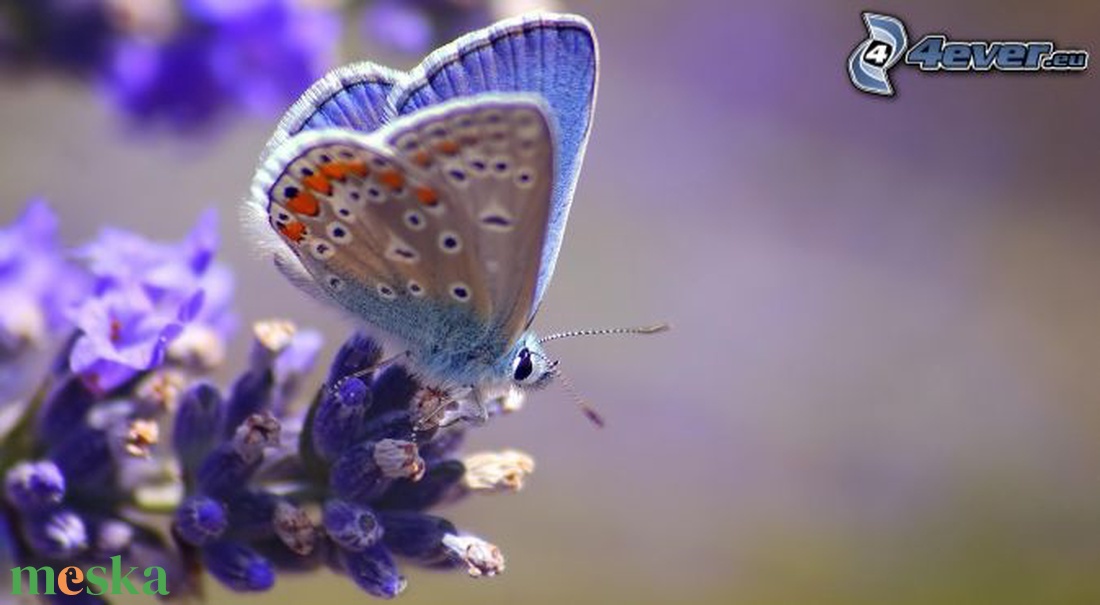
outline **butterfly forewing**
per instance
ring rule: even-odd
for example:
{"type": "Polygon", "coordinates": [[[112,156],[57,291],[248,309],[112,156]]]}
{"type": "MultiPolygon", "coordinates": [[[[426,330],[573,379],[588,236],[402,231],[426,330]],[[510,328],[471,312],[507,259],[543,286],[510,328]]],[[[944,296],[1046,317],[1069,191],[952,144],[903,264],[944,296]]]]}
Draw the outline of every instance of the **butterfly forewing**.
{"type": "Polygon", "coordinates": [[[548,219],[548,236],[539,261],[540,271],[536,289],[536,304],[542,297],[550,281],[561,244],[591,125],[598,77],[598,49],[592,25],[583,17],[567,14],[534,13],[500,21],[490,27],[468,34],[433,52],[394,85],[387,102],[398,115],[414,114],[439,103],[492,91],[536,93],[545,100],[555,121],[556,158],[551,209],[548,219]]]}

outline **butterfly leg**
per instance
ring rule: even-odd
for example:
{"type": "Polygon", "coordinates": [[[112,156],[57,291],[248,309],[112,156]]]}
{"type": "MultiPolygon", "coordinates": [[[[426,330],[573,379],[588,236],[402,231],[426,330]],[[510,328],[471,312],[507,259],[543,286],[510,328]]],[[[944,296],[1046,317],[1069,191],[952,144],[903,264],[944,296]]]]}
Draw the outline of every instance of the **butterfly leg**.
{"type": "Polygon", "coordinates": [[[480,389],[471,386],[471,394],[477,416],[470,419],[473,420],[475,425],[483,425],[488,421],[489,417],[487,406],[483,400],[483,396],[480,389]]]}
{"type": "Polygon", "coordinates": [[[468,421],[476,425],[484,425],[490,416],[479,389],[472,387],[462,387],[462,388],[446,391],[439,389],[427,389],[428,399],[434,399],[432,407],[422,404],[420,408],[430,410],[421,416],[417,424],[417,430],[423,430],[433,425],[440,428],[445,428],[462,421],[468,421]]]}
{"type": "Polygon", "coordinates": [[[334,384],[332,388],[333,392],[338,392],[346,381],[353,378],[362,378],[397,361],[403,357],[409,356],[409,350],[379,361],[367,367],[358,370],[342,377],[334,384]]]}

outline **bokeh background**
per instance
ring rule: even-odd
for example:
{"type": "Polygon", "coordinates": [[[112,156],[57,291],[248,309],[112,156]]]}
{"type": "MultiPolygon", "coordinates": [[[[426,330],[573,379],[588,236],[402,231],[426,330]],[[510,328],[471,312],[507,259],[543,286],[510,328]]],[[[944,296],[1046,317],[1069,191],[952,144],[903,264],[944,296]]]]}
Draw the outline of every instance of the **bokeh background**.
{"type": "MultiPolygon", "coordinates": [[[[466,501],[448,516],[503,547],[508,572],[487,582],[412,570],[404,603],[533,603],[1096,604],[1100,599],[1100,85],[1094,71],[1076,75],[928,75],[894,69],[897,98],[885,100],[856,92],[847,81],[844,61],[865,34],[859,11],[868,9],[902,16],[912,39],[940,30],[957,39],[1053,40],[1065,47],[1100,51],[1100,5],[1082,2],[779,2],[716,0],[568,0],[564,7],[590,17],[600,36],[602,71],[594,129],[558,271],[537,324],[543,330],[672,321],[676,329],[660,337],[565,341],[553,346],[573,384],[609,418],[607,430],[593,431],[560,388],[534,394],[523,411],[474,434],[473,447],[517,446],[533,454],[539,467],[522,493],[466,501]]],[[[221,119],[216,128],[157,129],[126,118],[99,83],[42,69],[0,70],[0,223],[10,221],[29,197],[44,196],[60,214],[65,241],[82,242],[107,223],[174,240],[211,204],[222,211],[223,259],[238,272],[238,308],[245,321],[280,315],[324,330],[331,348],[352,328],[298,292],[270,267],[253,259],[235,214],[276,116],[247,111],[221,119]]],[[[213,589],[212,603],[354,602],[369,599],[345,580],[328,575],[282,579],[269,595],[243,597],[213,589]]],[[[364,57],[407,69],[418,54],[352,26],[346,60],[364,57]]],[[[230,359],[246,355],[242,338],[230,359]]]]}

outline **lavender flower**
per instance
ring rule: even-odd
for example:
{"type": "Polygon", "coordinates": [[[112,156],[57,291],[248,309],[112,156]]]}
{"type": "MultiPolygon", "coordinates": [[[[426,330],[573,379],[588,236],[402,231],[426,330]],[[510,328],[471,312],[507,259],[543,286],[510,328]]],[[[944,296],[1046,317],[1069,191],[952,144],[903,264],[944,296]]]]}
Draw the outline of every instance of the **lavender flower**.
{"type": "Polygon", "coordinates": [[[110,390],[163,363],[174,340],[184,337],[173,351],[175,357],[205,367],[217,365],[234,322],[227,305],[232,293],[232,282],[227,270],[211,262],[217,245],[215,215],[208,211],[200,219],[194,230],[179,244],[154,243],[131,233],[110,229],[104,230],[97,240],[79,250],[95,280],[95,295],[73,311],[72,320],[81,333],[71,350],[70,367],[96,390],[110,390]]]}
{"type": "MultiPolygon", "coordinates": [[[[116,557],[125,566],[161,568],[166,579],[155,588],[174,597],[198,593],[202,570],[234,592],[269,591],[281,574],[310,572],[325,567],[344,575],[368,594],[391,599],[407,586],[394,558],[431,568],[464,568],[473,576],[491,576],[505,569],[499,549],[427,511],[475,492],[492,493],[519,489],[534,463],[519,451],[474,455],[468,465],[455,456],[465,431],[458,425],[442,428],[430,421],[439,389],[423,389],[405,368],[384,359],[381,347],[367,335],[352,335],[336,354],[320,387],[304,390],[321,345],[319,335],[282,320],[255,324],[252,351],[231,387],[223,391],[202,377],[215,363],[195,363],[195,355],[174,355],[173,348],[196,326],[223,343],[230,335],[231,276],[213,261],[217,244],[212,215],[207,214],[180,244],[156,243],[123,231],[109,229],[77,252],[87,267],[85,299],[68,314],[74,334],[60,350],[41,387],[21,406],[13,429],[0,437],[0,562],[1,566],[109,567],[116,557]],[[170,424],[170,445],[160,444],[161,427],[170,424]],[[167,517],[167,525],[150,521],[150,515],[167,517]]],[[[53,224],[21,217],[29,232],[52,233],[53,224]]]]}
{"type": "Polygon", "coordinates": [[[67,309],[84,295],[88,286],[87,280],[66,260],[57,240],[57,218],[42,200],[32,200],[14,223],[0,230],[0,298],[4,303],[0,308],[0,363],[11,360],[30,346],[45,345],[50,335],[59,333],[65,326],[67,309]]]}
{"type": "Polygon", "coordinates": [[[132,36],[121,39],[107,73],[107,89],[119,104],[133,117],[144,122],[161,122],[178,129],[188,129],[209,124],[227,110],[239,109],[266,114],[281,111],[307,86],[334,63],[339,21],[331,11],[292,0],[252,0],[245,2],[217,3],[206,0],[183,1],[184,14],[189,19],[172,37],[163,42],[152,37],[132,36]]]}
{"type": "Polygon", "coordinates": [[[6,3],[0,13],[0,62],[19,68],[53,68],[95,84],[122,114],[145,132],[155,125],[175,133],[207,132],[237,112],[268,116],[284,110],[310,83],[340,61],[337,52],[341,42],[342,20],[358,10],[356,38],[415,56],[493,19],[530,10],[556,8],[553,0],[381,0],[349,2],[306,0],[31,0],[6,3]]]}
{"type": "Polygon", "coordinates": [[[476,490],[499,491],[504,485],[521,486],[520,476],[530,471],[530,459],[519,453],[479,456],[480,476],[464,484],[464,465],[453,456],[461,440],[462,428],[421,428],[417,394],[421,389],[404,368],[394,365],[374,371],[382,356],[381,348],[370,338],[354,334],[337,353],[326,381],[307,410],[284,407],[276,412],[269,394],[281,388],[271,371],[292,349],[285,324],[259,326],[250,369],[238,379],[229,397],[217,396],[208,385],[199,385],[186,397],[177,417],[176,448],[184,462],[189,495],[177,516],[175,534],[200,551],[205,566],[227,587],[245,592],[270,588],[268,570],[297,571],[326,566],[347,575],[368,594],[389,598],[401,593],[406,584],[393,559],[396,554],[428,567],[465,567],[474,575],[492,575],[503,570],[503,560],[496,548],[455,528],[452,523],[422,511],[476,490]],[[217,419],[233,419],[220,425],[221,443],[211,443],[208,436],[217,419]],[[312,507],[322,511],[318,519],[307,514],[312,507]],[[200,450],[208,452],[199,461],[194,454],[200,450]],[[195,417],[210,419],[206,424],[194,422],[195,417]],[[223,527],[223,509],[230,523],[223,527]]]}

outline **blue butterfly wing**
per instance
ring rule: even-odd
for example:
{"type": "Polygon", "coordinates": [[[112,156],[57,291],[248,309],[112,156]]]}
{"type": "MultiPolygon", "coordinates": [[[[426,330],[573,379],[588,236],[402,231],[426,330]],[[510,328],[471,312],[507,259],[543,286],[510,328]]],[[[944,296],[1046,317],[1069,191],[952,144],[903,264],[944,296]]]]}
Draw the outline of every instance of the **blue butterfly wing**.
{"type": "Polygon", "coordinates": [[[492,91],[538,92],[548,102],[555,124],[556,143],[555,174],[552,202],[531,315],[541,300],[552,276],[561,244],[590,129],[597,85],[597,47],[591,23],[579,16],[543,13],[505,20],[489,28],[469,34],[433,52],[393,88],[388,100],[398,115],[405,115],[448,99],[492,91]]]}
{"type": "Polygon", "coordinates": [[[285,141],[301,131],[328,128],[346,128],[366,133],[377,130],[392,117],[394,113],[387,101],[397,82],[405,78],[404,73],[369,62],[362,62],[341,67],[331,71],[306,90],[283,117],[261,156],[261,161],[285,141]]]}

